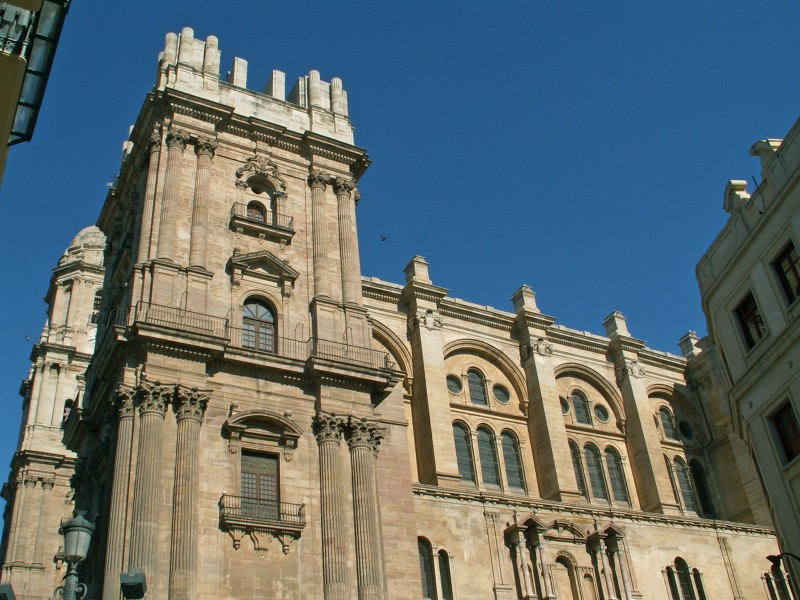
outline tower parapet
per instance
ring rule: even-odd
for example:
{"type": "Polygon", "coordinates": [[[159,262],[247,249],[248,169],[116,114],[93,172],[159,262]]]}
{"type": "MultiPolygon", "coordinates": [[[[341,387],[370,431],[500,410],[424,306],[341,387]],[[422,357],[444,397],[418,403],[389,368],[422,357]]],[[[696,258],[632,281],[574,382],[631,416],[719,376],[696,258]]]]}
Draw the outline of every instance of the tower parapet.
{"type": "Polygon", "coordinates": [[[353,128],[348,116],[348,98],[340,78],[335,77],[329,82],[321,80],[319,71],[312,70],[298,78],[290,91],[286,95],[286,73],[275,69],[269,74],[261,91],[248,89],[248,62],[243,58],[235,57],[224,79],[220,77],[221,54],[216,36],[208,36],[205,41],[195,38],[192,28],[186,27],[179,34],[169,33],[166,37],[164,50],[160,53],[156,88],[160,90],[169,89],[185,92],[234,108],[235,113],[283,126],[298,133],[312,132],[353,145],[353,128]]]}

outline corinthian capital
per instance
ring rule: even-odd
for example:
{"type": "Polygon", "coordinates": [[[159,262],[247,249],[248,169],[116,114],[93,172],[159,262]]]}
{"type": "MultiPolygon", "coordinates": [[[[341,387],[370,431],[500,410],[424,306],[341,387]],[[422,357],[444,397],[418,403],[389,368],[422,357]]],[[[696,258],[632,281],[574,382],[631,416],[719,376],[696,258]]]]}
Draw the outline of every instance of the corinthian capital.
{"type": "Polygon", "coordinates": [[[178,131],[170,131],[167,135],[166,139],[166,143],[168,148],[178,148],[182,151],[184,149],[189,138],[189,136],[182,132],[178,131]]]}
{"type": "Polygon", "coordinates": [[[349,196],[352,191],[356,186],[354,181],[337,177],[332,180],[333,190],[337,196],[344,195],[349,196]]]}
{"type": "Polygon", "coordinates": [[[322,173],[314,171],[310,174],[308,178],[308,182],[309,186],[313,189],[326,189],[328,181],[328,177],[322,173]]]}
{"type": "Polygon", "coordinates": [[[163,385],[157,381],[152,382],[146,381],[142,381],[139,386],[137,396],[138,402],[138,406],[140,414],[153,413],[158,413],[164,416],[171,401],[174,393],[174,386],[163,385]]]}
{"type": "Polygon", "coordinates": [[[210,140],[203,138],[199,138],[196,144],[195,149],[198,156],[205,156],[213,158],[215,151],[217,147],[217,143],[210,140]]]}
{"type": "Polygon", "coordinates": [[[174,408],[178,421],[185,419],[192,419],[196,421],[201,421],[206,410],[209,398],[209,394],[208,390],[200,390],[197,388],[189,388],[178,384],[176,391],[176,400],[174,404],[174,408]]]}
{"type": "Polygon", "coordinates": [[[115,396],[113,400],[113,404],[119,419],[131,417],[133,416],[134,406],[134,402],[137,392],[136,388],[120,383],[117,387],[115,396]]]}
{"type": "Polygon", "coordinates": [[[319,443],[334,441],[338,444],[342,435],[343,429],[346,424],[345,419],[332,413],[324,413],[320,411],[315,416],[312,423],[312,427],[317,441],[319,443]]]}
{"type": "Polygon", "coordinates": [[[344,429],[345,437],[350,448],[365,447],[369,447],[376,456],[384,436],[384,429],[375,422],[363,418],[359,419],[350,417],[344,429]]]}

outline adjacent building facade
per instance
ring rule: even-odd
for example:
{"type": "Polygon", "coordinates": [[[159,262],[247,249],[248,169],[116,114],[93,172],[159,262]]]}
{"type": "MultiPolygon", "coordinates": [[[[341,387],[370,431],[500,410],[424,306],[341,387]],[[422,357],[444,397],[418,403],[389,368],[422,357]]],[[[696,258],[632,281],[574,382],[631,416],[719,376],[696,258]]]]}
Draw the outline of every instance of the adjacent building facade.
{"type": "Polygon", "coordinates": [[[800,348],[800,322],[797,318],[800,292],[800,261],[797,248],[800,241],[800,193],[796,184],[800,173],[800,123],[796,123],[784,140],[769,139],[757,142],[751,149],[751,154],[760,158],[762,169],[762,182],[752,194],[748,194],[746,181],[730,180],[725,190],[724,208],[731,216],[698,265],[697,272],[710,338],[719,350],[730,386],[728,396],[733,422],[751,449],[764,481],[783,550],[796,556],[784,556],[784,564],[792,573],[796,591],[800,582],[800,454],[800,376],[797,371],[800,348]]]}
{"type": "Polygon", "coordinates": [[[568,329],[539,311],[533,290],[523,285],[513,296],[513,312],[458,300],[433,282],[426,259],[415,256],[406,267],[403,285],[361,276],[356,221],[357,185],[370,160],[354,141],[346,93],[339,78],[324,82],[316,70],[299,78],[288,93],[284,73],[274,71],[262,93],[247,89],[247,63],[237,57],[226,81],[220,81],[217,38],[197,39],[189,28],[167,37],[157,76],[130,136],[118,183],[109,193],[97,225],[77,238],[106,236],[102,261],[97,255],[77,308],[50,319],[78,331],[98,322],[93,357],[81,355],[81,374],[54,388],[52,370],[38,368],[40,354],[50,350],[50,326],[34,354],[35,368],[23,388],[27,419],[8,485],[3,577],[27,598],[49,598],[63,571],[57,521],[79,508],[98,526],[81,573],[92,597],[118,599],[120,571],[145,571],[149,598],[502,599],[645,599],[763,598],[786,592],[781,572],[770,573],[764,556],[778,552],[765,499],[745,443],[736,435],[724,393],[725,371],[715,349],[689,334],[681,340],[683,357],[654,350],[630,334],[624,315],[608,315],[604,336],[568,329]],[[46,469],[25,461],[41,421],[30,413],[48,415],[46,469]],[[45,470],[56,484],[36,485],[45,470]]]}

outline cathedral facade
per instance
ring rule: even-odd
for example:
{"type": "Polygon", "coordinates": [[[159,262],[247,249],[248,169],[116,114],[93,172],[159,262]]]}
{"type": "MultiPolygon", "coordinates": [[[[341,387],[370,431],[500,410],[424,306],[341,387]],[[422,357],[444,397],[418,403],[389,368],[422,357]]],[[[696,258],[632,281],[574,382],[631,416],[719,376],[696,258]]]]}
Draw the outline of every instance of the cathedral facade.
{"type": "Polygon", "coordinates": [[[682,357],[654,350],[632,336],[622,313],[609,314],[603,336],[569,329],[538,309],[533,290],[524,285],[512,296],[513,312],[457,300],[434,282],[424,257],[411,258],[402,285],[361,276],[356,219],[358,181],[371,161],[355,143],[342,80],[323,81],[315,70],[299,78],[287,94],[285,74],[274,70],[263,93],[247,89],[247,63],[238,57],[223,82],[217,38],[199,39],[188,29],[168,36],[158,62],[157,80],[130,134],[118,182],[110,192],[95,227],[82,231],[59,263],[47,298],[51,313],[23,393],[23,431],[7,485],[2,577],[23,598],[50,598],[66,567],[57,524],[77,509],[96,525],[89,554],[78,567],[90,598],[119,599],[121,571],[145,572],[149,598],[500,599],[700,600],[707,598],[770,598],[783,591],[782,573],[770,571],[766,556],[778,552],[763,492],[745,444],[735,435],[725,397],[725,374],[713,347],[689,333],[681,341],[682,357]]]}

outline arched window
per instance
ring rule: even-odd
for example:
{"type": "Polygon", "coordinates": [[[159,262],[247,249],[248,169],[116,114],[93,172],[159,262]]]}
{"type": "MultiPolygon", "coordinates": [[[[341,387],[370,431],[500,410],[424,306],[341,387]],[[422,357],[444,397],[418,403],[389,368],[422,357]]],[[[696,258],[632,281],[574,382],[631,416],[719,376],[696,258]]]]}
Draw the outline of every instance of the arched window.
{"type": "Polygon", "coordinates": [[[449,554],[443,549],[438,552],[439,570],[439,574],[441,578],[442,600],[453,600],[452,581],[450,570],[449,554]]]}
{"type": "Polygon", "coordinates": [[[576,577],[575,568],[565,556],[560,556],[556,559],[554,571],[557,589],[559,598],[566,600],[580,600],[581,596],[578,587],[578,582],[576,577]]]}
{"type": "Polygon", "coordinates": [[[591,488],[592,497],[608,500],[608,495],[605,480],[603,474],[602,463],[600,453],[598,449],[590,444],[585,447],[585,455],[591,488]]]}
{"type": "Polygon", "coordinates": [[[484,485],[495,487],[500,487],[500,476],[498,463],[496,453],[495,437],[492,431],[484,427],[479,427],[477,432],[479,456],[482,472],[482,476],[484,485]]]}
{"type": "Polygon", "coordinates": [[[667,567],[666,572],[667,580],[670,593],[672,600],[682,600],[678,587],[677,580],[675,573],[672,567],[667,567]]]}
{"type": "Polygon", "coordinates": [[[242,345],[246,348],[251,348],[263,351],[275,352],[275,317],[273,312],[265,302],[257,299],[249,299],[244,303],[243,312],[242,345]]]}
{"type": "Polygon", "coordinates": [[[675,568],[677,575],[678,583],[684,600],[698,600],[694,592],[691,574],[688,565],[682,558],[679,557],[675,559],[675,568]]]}
{"type": "Polygon", "coordinates": [[[475,482],[475,474],[473,464],[472,448],[468,429],[462,423],[453,423],[453,431],[458,469],[462,480],[467,481],[475,482]]]}
{"type": "Polygon", "coordinates": [[[698,597],[698,600],[706,600],[706,598],[702,581],[702,576],[699,570],[696,568],[692,570],[692,575],[697,593],[698,597]]]}
{"type": "Polygon", "coordinates": [[[572,402],[577,422],[582,424],[591,425],[592,421],[590,416],[588,402],[586,398],[579,392],[575,391],[572,395],[572,402]]]}
{"type": "Polygon", "coordinates": [[[700,510],[703,515],[713,518],[715,517],[715,511],[711,500],[711,496],[704,468],[700,462],[695,459],[689,461],[690,473],[694,488],[697,494],[700,506],[700,510]]]}
{"type": "Polygon", "coordinates": [[[251,220],[263,223],[267,222],[266,221],[266,210],[264,206],[260,203],[255,201],[250,201],[247,206],[247,218],[251,220]]]}
{"type": "Polygon", "coordinates": [[[675,471],[683,503],[686,510],[696,511],[688,468],[681,458],[677,457],[674,459],[675,471]]]}
{"type": "Polygon", "coordinates": [[[621,458],[618,452],[613,447],[608,447],[605,451],[605,458],[613,496],[613,499],[620,502],[629,503],[629,497],[621,458]]]}
{"type": "Polygon", "coordinates": [[[422,584],[423,598],[426,600],[437,600],[436,586],[434,572],[432,547],[429,542],[423,538],[418,538],[418,549],[422,584]]]}
{"type": "Polygon", "coordinates": [[[519,446],[519,442],[514,434],[508,431],[504,431],[501,435],[501,438],[506,476],[509,488],[518,490],[525,491],[525,485],[519,446]]]}
{"type": "Polygon", "coordinates": [[[581,454],[578,445],[571,441],[569,443],[570,450],[576,482],[579,491],[584,497],[588,497],[587,488],[583,470],[581,454]]]}
{"type": "Polygon", "coordinates": [[[673,469],[672,463],[669,458],[665,454],[664,459],[668,475],[671,485],[675,502],[679,504],[679,495],[678,490],[675,479],[675,475],[673,469]]]}
{"type": "Polygon", "coordinates": [[[93,324],[98,324],[99,320],[99,315],[101,307],[102,301],[101,290],[98,290],[94,295],[92,311],[89,322],[93,324]]]}
{"type": "Polygon", "coordinates": [[[664,436],[666,439],[679,440],[673,416],[667,408],[663,407],[659,411],[664,436]]]}
{"type": "Polygon", "coordinates": [[[471,402],[474,404],[487,406],[488,404],[485,379],[482,373],[476,369],[472,368],[467,371],[468,379],[468,384],[471,402]]]}

